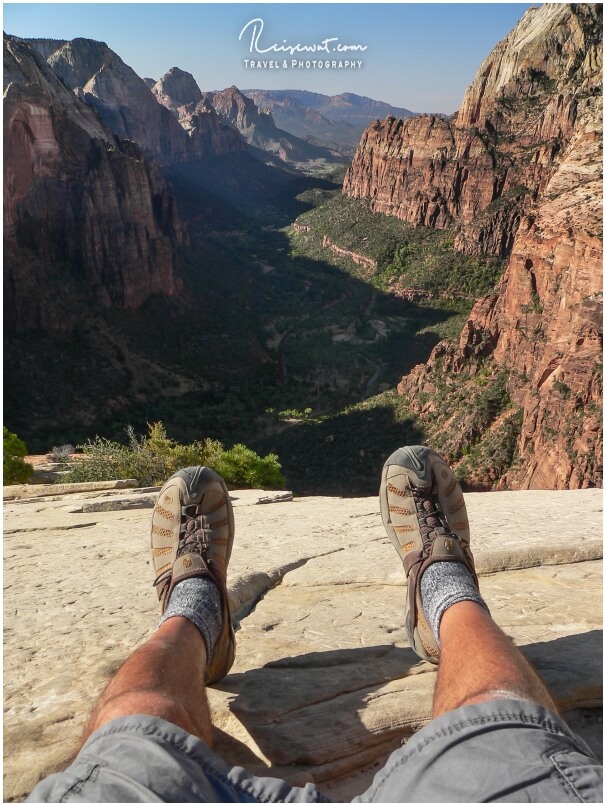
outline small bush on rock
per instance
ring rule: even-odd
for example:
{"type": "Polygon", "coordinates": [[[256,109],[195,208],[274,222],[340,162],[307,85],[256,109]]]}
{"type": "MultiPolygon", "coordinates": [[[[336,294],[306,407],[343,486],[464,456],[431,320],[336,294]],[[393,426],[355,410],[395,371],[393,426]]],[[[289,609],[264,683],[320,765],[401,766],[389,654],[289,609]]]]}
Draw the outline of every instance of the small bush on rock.
{"type": "Polygon", "coordinates": [[[54,446],[48,456],[49,459],[54,462],[68,462],[76,447],[70,444],[65,444],[60,446],[54,446]]]}
{"type": "Polygon", "coordinates": [[[284,487],[284,481],[277,455],[271,453],[262,458],[252,450],[241,444],[237,444],[231,449],[220,453],[213,468],[225,479],[228,486],[237,487],[247,487],[267,489],[275,489],[284,487]]]}
{"type": "Polygon", "coordinates": [[[27,449],[25,443],[4,426],[3,429],[3,483],[7,485],[20,483],[24,483],[30,478],[34,471],[32,466],[24,461],[23,457],[27,455],[27,449]]]}
{"type": "Polygon", "coordinates": [[[263,458],[244,446],[239,444],[227,452],[219,441],[207,438],[187,445],[180,444],[169,438],[161,421],[148,426],[148,435],[138,438],[131,426],[126,429],[130,444],[125,445],[99,437],[79,447],[84,455],[70,471],[64,480],[71,482],[96,481],[130,478],[136,479],[141,486],[159,486],[176,471],[184,467],[199,465],[206,465],[222,475],[228,486],[282,487],[284,483],[277,457],[271,454],[263,458]]]}

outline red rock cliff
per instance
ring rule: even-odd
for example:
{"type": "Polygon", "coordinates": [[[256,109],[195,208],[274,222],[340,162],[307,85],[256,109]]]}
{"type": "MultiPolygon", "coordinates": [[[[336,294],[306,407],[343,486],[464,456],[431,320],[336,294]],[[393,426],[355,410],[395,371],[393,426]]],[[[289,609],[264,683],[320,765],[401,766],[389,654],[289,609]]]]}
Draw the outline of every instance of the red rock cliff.
{"type": "Polygon", "coordinates": [[[8,328],[69,328],[92,305],[138,307],[153,293],[174,294],[175,288],[173,253],[182,236],[174,200],[168,195],[157,169],[145,160],[137,145],[118,140],[101,121],[95,111],[77,98],[61,82],[39,54],[21,39],[4,37],[4,285],[5,321],[8,328]]]}
{"type": "Polygon", "coordinates": [[[561,160],[563,152],[576,130],[580,93],[597,92],[601,77],[601,7],[547,4],[540,9],[530,9],[515,28],[484,61],[464,97],[460,112],[449,119],[424,115],[403,121],[390,118],[373,124],[365,131],[344,182],[344,193],[357,198],[371,198],[372,209],[413,223],[443,228],[456,224],[459,228],[458,247],[469,253],[487,252],[505,257],[512,249],[514,236],[528,202],[542,192],[561,160]]]}
{"type": "MultiPolygon", "coordinates": [[[[461,400],[471,400],[479,386],[507,372],[511,410],[520,412],[521,430],[517,438],[517,458],[501,475],[471,480],[479,484],[518,488],[577,488],[602,484],[602,384],[601,380],[602,310],[602,6],[548,4],[530,11],[486,59],[466,93],[459,113],[449,120],[426,116],[402,122],[390,119],[367,128],[343,188],[352,196],[371,198],[373,208],[417,224],[458,227],[457,247],[465,252],[510,255],[509,266],[495,294],[476,303],[457,346],[437,345],[427,365],[419,365],[398,387],[426,423],[429,437],[452,427],[461,400]],[[438,405],[435,392],[446,384],[450,390],[438,405]]],[[[462,436],[454,435],[450,442],[453,458],[462,456],[462,436]]],[[[473,436],[479,446],[486,435],[473,436]]]]}
{"type": "Polygon", "coordinates": [[[519,447],[521,460],[506,475],[500,485],[521,488],[578,488],[602,483],[602,277],[603,254],[602,231],[602,151],[601,104],[593,103],[579,112],[576,132],[538,202],[526,213],[516,238],[506,274],[492,309],[476,306],[460,341],[463,354],[471,348],[478,333],[489,334],[494,343],[493,359],[496,365],[512,370],[511,397],[524,412],[519,447]]]}

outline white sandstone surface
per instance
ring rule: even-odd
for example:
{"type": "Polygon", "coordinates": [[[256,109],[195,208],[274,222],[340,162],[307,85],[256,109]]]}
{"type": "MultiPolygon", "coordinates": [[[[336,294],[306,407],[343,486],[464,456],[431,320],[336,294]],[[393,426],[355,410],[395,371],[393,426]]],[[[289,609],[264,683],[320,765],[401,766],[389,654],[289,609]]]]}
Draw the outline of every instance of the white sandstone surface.
{"type": "MultiPolygon", "coordinates": [[[[263,491],[233,491],[237,530],[228,580],[234,613],[239,624],[236,662],[229,676],[208,692],[216,728],[216,748],[228,761],[299,784],[314,779],[334,801],[346,799],[364,790],[389,753],[429,719],[436,668],[419,660],[408,647],[403,625],[405,576],[381,523],[377,498],[305,498],[256,505],[263,491]]],[[[104,490],[21,498],[5,502],[4,561],[4,800],[24,798],[40,778],[64,764],[75,751],[85,719],[97,695],[121,663],[153,630],[158,613],[148,553],[152,491],[104,490]],[[86,505],[127,499],[127,509],[92,511],[86,505]]],[[[476,493],[466,497],[481,588],[495,619],[537,666],[572,725],[593,744],[599,744],[602,691],[602,490],[476,493]]]]}

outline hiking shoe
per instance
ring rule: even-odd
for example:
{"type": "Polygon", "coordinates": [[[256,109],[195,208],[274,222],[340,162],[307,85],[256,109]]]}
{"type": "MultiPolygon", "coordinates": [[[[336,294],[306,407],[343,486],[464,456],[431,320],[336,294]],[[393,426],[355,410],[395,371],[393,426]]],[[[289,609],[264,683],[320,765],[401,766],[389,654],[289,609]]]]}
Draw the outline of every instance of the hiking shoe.
{"type": "Polygon", "coordinates": [[[186,578],[207,575],[217,584],[221,595],[222,607],[222,626],[220,635],[206,669],[206,684],[216,682],[227,674],[233,663],[235,655],[235,638],[231,620],[226,583],[226,572],[231,553],[235,531],[233,511],[226,485],[221,477],[209,468],[198,466],[179,470],[169,478],[160,491],[152,517],[151,540],[152,557],[155,574],[154,584],[164,613],[175,585],[186,578]]]}
{"type": "Polygon", "coordinates": [[[408,581],[407,609],[405,625],[410,645],[421,658],[433,663],[439,662],[439,649],[432,630],[423,613],[420,591],[420,579],[426,568],[434,562],[451,561],[463,563],[472,574],[477,586],[473,557],[469,547],[469,524],[462,490],[452,470],[439,454],[425,446],[407,446],[396,450],[386,461],[383,469],[380,493],[381,514],[386,531],[403,562],[408,581]]]}

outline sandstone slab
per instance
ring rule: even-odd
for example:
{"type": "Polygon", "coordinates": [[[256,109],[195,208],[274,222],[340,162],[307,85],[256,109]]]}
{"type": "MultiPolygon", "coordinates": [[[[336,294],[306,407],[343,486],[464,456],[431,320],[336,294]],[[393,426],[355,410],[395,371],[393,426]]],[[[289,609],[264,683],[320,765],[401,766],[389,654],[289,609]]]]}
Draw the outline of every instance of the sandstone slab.
{"type": "MultiPolygon", "coordinates": [[[[82,512],[86,513],[132,509],[140,509],[153,508],[156,502],[157,494],[147,494],[150,492],[155,493],[161,488],[149,488],[143,492],[135,490],[132,495],[120,498],[112,496],[103,501],[84,502],[80,505],[75,505],[68,510],[71,512],[82,512]]],[[[271,492],[255,490],[247,490],[233,496],[233,506],[247,506],[255,504],[266,504],[293,501],[293,493],[289,491],[279,491],[271,492]]]]}
{"type": "Polygon", "coordinates": [[[121,480],[56,484],[34,485],[27,484],[3,486],[3,500],[24,499],[49,495],[55,496],[59,495],[74,494],[103,490],[135,488],[138,482],[133,479],[125,479],[121,480]]]}
{"type": "Polygon", "coordinates": [[[92,512],[115,511],[131,509],[149,509],[154,507],[158,495],[134,495],[129,497],[115,498],[104,501],[85,503],[78,509],[74,507],[74,511],[79,511],[88,513],[92,512]]]}
{"type": "MultiPolygon", "coordinates": [[[[377,499],[308,498],[258,506],[259,491],[234,491],[236,538],[228,582],[237,626],[238,654],[231,674],[209,692],[218,749],[228,760],[296,782],[315,779],[334,800],[346,799],[364,790],[388,753],[429,720],[435,668],[419,660],[408,647],[403,627],[404,575],[381,525],[377,499]]],[[[149,511],[68,512],[65,507],[92,500],[91,496],[123,498],[121,491],[95,491],[48,500],[13,501],[5,504],[4,572],[5,799],[22,799],[40,778],[70,758],[91,704],[121,662],[151,633],[158,614],[148,554],[149,511]]],[[[483,591],[496,620],[518,643],[548,681],[561,708],[591,742],[598,738],[597,719],[602,697],[601,617],[601,490],[565,492],[484,493],[466,496],[483,591]]]]}

